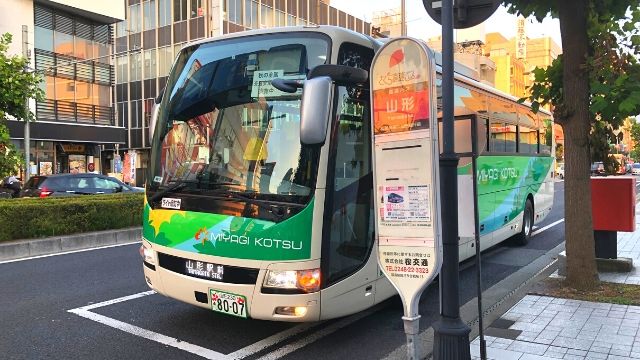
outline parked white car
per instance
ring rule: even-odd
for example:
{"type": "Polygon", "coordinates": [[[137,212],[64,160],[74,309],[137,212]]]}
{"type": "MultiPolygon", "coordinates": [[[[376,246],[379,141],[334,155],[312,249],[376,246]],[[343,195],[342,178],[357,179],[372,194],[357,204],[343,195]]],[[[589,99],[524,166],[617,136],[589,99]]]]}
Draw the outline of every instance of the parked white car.
{"type": "Polygon", "coordinates": [[[564,179],[564,164],[558,164],[555,171],[556,173],[556,177],[559,177],[560,179],[564,179]]]}
{"type": "Polygon", "coordinates": [[[632,175],[640,175],[640,163],[633,163],[631,171],[632,175]]]}

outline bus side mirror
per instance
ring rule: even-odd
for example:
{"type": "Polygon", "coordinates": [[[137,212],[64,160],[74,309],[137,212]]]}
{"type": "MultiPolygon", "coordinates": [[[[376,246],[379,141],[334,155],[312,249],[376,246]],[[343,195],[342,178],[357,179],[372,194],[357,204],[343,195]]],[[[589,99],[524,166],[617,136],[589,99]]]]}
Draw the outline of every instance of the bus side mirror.
{"type": "Polygon", "coordinates": [[[152,141],[155,128],[157,121],[160,104],[161,101],[164,94],[165,88],[163,88],[160,92],[158,96],[154,99],[154,103],[152,108],[150,120],[149,125],[149,144],[152,141]]]}
{"type": "Polygon", "coordinates": [[[332,106],[333,96],[333,84],[331,79],[327,76],[322,76],[308,79],[304,83],[302,95],[300,129],[300,141],[302,145],[320,145],[324,144],[329,123],[329,118],[332,106]]]}

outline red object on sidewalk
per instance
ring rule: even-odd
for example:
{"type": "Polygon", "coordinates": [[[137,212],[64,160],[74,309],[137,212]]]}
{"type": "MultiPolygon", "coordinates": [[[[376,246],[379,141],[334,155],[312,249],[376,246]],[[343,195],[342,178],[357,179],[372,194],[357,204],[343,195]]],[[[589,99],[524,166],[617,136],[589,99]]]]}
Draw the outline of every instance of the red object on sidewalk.
{"type": "Polygon", "coordinates": [[[635,189],[636,179],[633,177],[608,177],[591,177],[593,230],[621,231],[628,232],[635,232],[635,212],[636,196],[635,189]]]}

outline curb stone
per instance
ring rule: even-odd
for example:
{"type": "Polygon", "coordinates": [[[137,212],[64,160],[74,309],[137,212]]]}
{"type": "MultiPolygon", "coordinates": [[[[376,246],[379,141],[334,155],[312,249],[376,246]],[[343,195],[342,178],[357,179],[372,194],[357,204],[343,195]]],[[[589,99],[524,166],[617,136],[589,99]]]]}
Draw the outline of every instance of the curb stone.
{"type": "Polygon", "coordinates": [[[0,243],[0,261],[13,260],[35,256],[46,255],[69,251],[85,249],[103,246],[114,245],[140,241],[141,237],[141,227],[131,227],[129,228],[74,234],[37,239],[32,239],[18,240],[0,243]]]}

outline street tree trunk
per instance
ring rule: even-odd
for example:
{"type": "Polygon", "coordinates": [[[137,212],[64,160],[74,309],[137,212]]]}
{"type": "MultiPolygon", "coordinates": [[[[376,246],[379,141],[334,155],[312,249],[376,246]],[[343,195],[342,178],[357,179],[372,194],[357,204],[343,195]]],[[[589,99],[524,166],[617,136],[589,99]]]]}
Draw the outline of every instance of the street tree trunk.
{"type": "Polygon", "coordinates": [[[586,62],[589,46],[587,31],[588,0],[557,0],[563,49],[563,104],[557,108],[557,122],[563,126],[565,139],[565,228],[567,271],[567,280],[570,286],[582,289],[593,288],[599,282],[595,259],[595,251],[591,205],[589,135],[590,131],[589,92],[589,78],[586,67],[586,62]]]}

